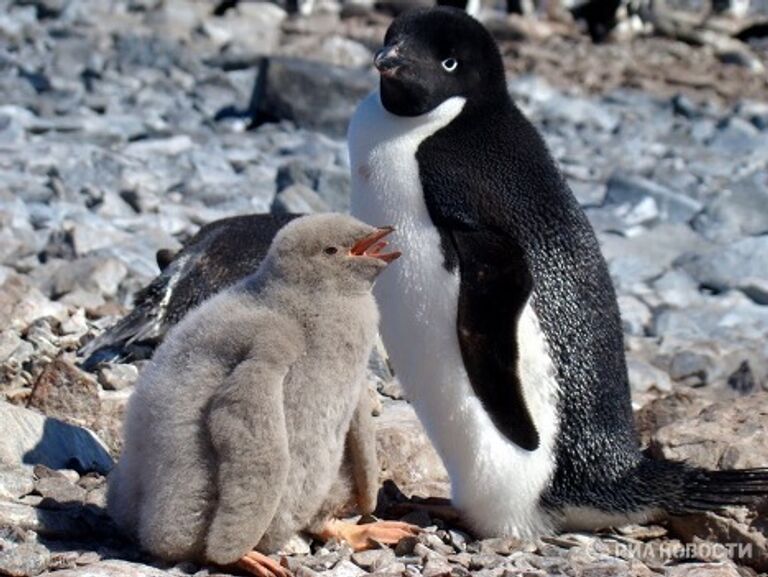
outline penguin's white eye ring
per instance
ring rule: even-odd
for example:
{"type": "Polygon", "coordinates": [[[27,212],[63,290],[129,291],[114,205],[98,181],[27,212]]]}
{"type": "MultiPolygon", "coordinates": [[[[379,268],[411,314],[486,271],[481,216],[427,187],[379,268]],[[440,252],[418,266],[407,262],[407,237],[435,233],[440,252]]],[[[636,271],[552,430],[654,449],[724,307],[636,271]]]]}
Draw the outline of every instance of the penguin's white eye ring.
{"type": "Polygon", "coordinates": [[[441,62],[442,68],[448,72],[453,72],[457,69],[458,65],[458,61],[454,58],[447,58],[441,62]]]}
{"type": "Polygon", "coordinates": [[[338,252],[338,248],[332,246],[324,249],[324,253],[328,255],[333,255],[337,253],[338,252]]]}

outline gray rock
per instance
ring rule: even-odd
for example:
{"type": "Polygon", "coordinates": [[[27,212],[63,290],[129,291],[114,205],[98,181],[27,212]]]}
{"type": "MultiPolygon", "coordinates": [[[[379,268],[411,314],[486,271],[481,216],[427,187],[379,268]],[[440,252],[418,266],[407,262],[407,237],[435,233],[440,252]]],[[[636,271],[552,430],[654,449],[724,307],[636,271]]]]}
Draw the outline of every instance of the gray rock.
{"type": "Polygon", "coordinates": [[[698,289],[698,283],[689,275],[681,270],[670,270],[652,282],[653,287],[662,302],[668,305],[675,307],[682,308],[701,302],[702,296],[698,289]]]}
{"type": "Polygon", "coordinates": [[[51,559],[51,555],[49,550],[40,544],[32,541],[10,546],[4,545],[4,540],[0,540],[0,574],[6,575],[12,577],[32,577],[41,573],[47,569],[51,559]]]}
{"type": "Polygon", "coordinates": [[[23,330],[36,319],[46,317],[51,317],[61,321],[69,316],[67,307],[59,303],[53,302],[48,299],[24,277],[13,275],[8,277],[0,287],[0,320],[5,327],[16,327],[23,330]]]}
{"type": "Polygon", "coordinates": [[[652,318],[651,312],[647,305],[636,297],[629,295],[619,295],[618,300],[624,332],[633,335],[641,335],[645,334],[650,325],[652,318]]]}
{"type": "Polygon", "coordinates": [[[370,66],[373,60],[373,54],[366,46],[354,40],[336,34],[326,37],[320,37],[312,36],[301,38],[281,48],[280,55],[305,58],[312,60],[318,60],[336,66],[359,68],[370,66]]]}
{"type": "Polygon", "coordinates": [[[616,204],[629,204],[634,207],[638,205],[649,197],[655,201],[658,208],[659,217],[664,221],[679,223],[687,223],[704,207],[701,203],[685,195],[678,193],[658,184],[640,177],[623,174],[619,172],[612,175],[607,184],[606,202],[616,204]]]}
{"type": "Polygon", "coordinates": [[[690,385],[697,386],[707,384],[707,374],[709,366],[709,357],[690,351],[681,351],[672,358],[670,369],[670,377],[675,380],[686,380],[690,385]]]}
{"type": "Polygon", "coordinates": [[[569,179],[569,185],[574,194],[582,207],[589,207],[600,206],[604,203],[607,191],[606,184],[599,182],[588,181],[573,179],[569,179]]]}
{"type": "Polygon", "coordinates": [[[16,362],[21,363],[28,359],[34,350],[31,344],[23,340],[16,331],[9,329],[0,333],[0,362],[5,362],[12,358],[16,360],[16,362]]]}
{"type": "Polygon", "coordinates": [[[106,449],[99,439],[89,430],[64,423],[56,419],[47,418],[32,411],[0,401],[0,461],[14,466],[21,464],[31,468],[34,464],[41,463],[52,468],[74,468],[80,471],[95,471],[106,473],[112,468],[113,462],[106,449]]]}
{"type": "Polygon", "coordinates": [[[99,383],[105,390],[118,391],[126,389],[134,384],[138,378],[139,372],[135,366],[130,364],[108,364],[99,367],[98,376],[99,383]]]}
{"type": "Polygon", "coordinates": [[[297,126],[321,131],[341,137],[345,134],[350,119],[360,100],[374,89],[377,83],[375,75],[370,70],[352,69],[332,66],[321,63],[287,58],[270,58],[267,73],[261,82],[265,82],[264,99],[259,103],[256,120],[263,118],[287,120],[294,122],[297,126]]]}
{"type": "Polygon", "coordinates": [[[74,506],[66,508],[50,509],[37,508],[43,501],[37,502],[34,506],[27,504],[0,500],[0,524],[19,528],[25,530],[33,531],[41,536],[53,539],[76,539],[86,537],[93,537],[95,533],[100,533],[103,537],[114,533],[109,526],[108,519],[105,515],[92,507],[84,506],[74,506]]]}
{"type": "Polygon", "coordinates": [[[29,471],[22,468],[5,464],[0,464],[0,498],[11,499],[18,499],[31,492],[34,488],[34,483],[29,471]]]}
{"type": "Polygon", "coordinates": [[[394,550],[387,548],[381,549],[373,549],[366,551],[357,552],[352,555],[351,560],[360,567],[367,571],[374,572],[394,562],[395,556],[394,550]]]}
{"type": "Polygon", "coordinates": [[[768,305],[768,278],[758,278],[748,277],[738,281],[736,288],[742,292],[758,305],[768,305]]]}
{"type": "Polygon", "coordinates": [[[80,503],[85,500],[86,495],[86,491],[62,476],[63,477],[44,477],[35,482],[35,491],[41,495],[44,499],[49,499],[55,501],[60,507],[70,502],[76,502],[80,503]]]}
{"type": "Polygon", "coordinates": [[[597,104],[590,100],[571,95],[567,95],[557,92],[552,94],[542,103],[541,112],[549,119],[564,122],[577,126],[586,126],[608,132],[615,130],[619,124],[619,118],[610,110],[597,104]]]}
{"type": "Polygon", "coordinates": [[[276,196],[272,208],[272,212],[280,214],[288,213],[301,214],[308,214],[320,212],[327,212],[331,209],[316,192],[310,188],[300,183],[296,183],[281,190],[276,196]]]}
{"type": "Polygon", "coordinates": [[[745,238],[726,246],[721,246],[687,255],[679,259],[676,264],[688,273],[702,285],[720,291],[737,287],[745,279],[749,278],[764,280],[768,279],[768,235],[760,237],[745,238]]]}
{"type": "Polygon", "coordinates": [[[737,337],[759,340],[765,338],[768,333],[768,311],[766,307],[755,304],[742,294],[734,292],[715,298],[711,298],[684,309],[666,309],[659,312],[654,320],[653,333],[667,337],[674,337],[711,340],[718,339],[730,340],[737,337]]]}
{"type": "Polygon", "coordinates": [[[668,392],[672,390],[672,385],[668,374],[647,362],[632,357],[628,357],[627,361],[629,380],[633,392],[647,392],[652,389],[662,392],[668,392]]]}
{"type": "Polygon", "coordinates": [[[767,142],[766,137],[751,123],[739,117],[731,117],[719,127],[711,141],[710,145],[714,150],[733,158],[733,155],[740,155],[749,154],[766,146],[767,142]]]}
{"type": "Polygon", "coordinates": [[[687,226],[680,224],[662,224],[629,238],[613,234],[599,234],[602,250],[608,262],[611,274],[619,289],[631,288],[639,283],[643,283],[659,277],[670,269],[677,256],[706,246],[708,245],[687,226]]]}
{"type": "Polygon", "coordinates": [[[752,417],[758,411],[764,410],[768,401],[768,393],[758,392],[744,397],[716,403],[707,402],[693,403],[683,398],[674,400],[680,411],[674,419],[660,428],[654,435],[655,443],[652,449],[655,455],[670,459],[681,460],[710,469],[721,468],[728,469],[758,467],[764,462],[768,451],[768,439],[765,435],[765,423],[752,417]]]}
{"type": "Polygon", "coordinates": [[[748,176],[731,183],[718,194],[702,214],[697,217],[694,223],[695,228],[707,237],[720,242],[726,242],[735,240],[742,236],[757,235],[768,233],[768,171],[758,171],[748,176]]]}
{"type": "Polygon", "coordinates": [[[107,258],[96,256],[87,256],[61,265],[51,275],[48,288],[52,297],[58,298],[77,289],[94,293],[100,296],[115,297],[120,283],[126,277],[127,269],[122,262],[114,258],[107,258]]]}
{"type": "Polygon", "coordinates": [[[206,18],[202,25],[203,32],[218,46],[230,45],[235,52],[251,54],[265,54],[270,53],[276,49],[281,35],[280,25],[286,17],[286,12],[272,2],[249,2],[238,4],[234,9],[229,11],[219,18],[210,17],[206,18]]]}
{"type": "Polygon", "coordinates": [[[169,577],[179,574],[172,571],[165,571],[142,563],[138,563],[117,559],[110,559],[72,569],[68,569],[44,574],[45,577],[149,577],[169,577]]]}

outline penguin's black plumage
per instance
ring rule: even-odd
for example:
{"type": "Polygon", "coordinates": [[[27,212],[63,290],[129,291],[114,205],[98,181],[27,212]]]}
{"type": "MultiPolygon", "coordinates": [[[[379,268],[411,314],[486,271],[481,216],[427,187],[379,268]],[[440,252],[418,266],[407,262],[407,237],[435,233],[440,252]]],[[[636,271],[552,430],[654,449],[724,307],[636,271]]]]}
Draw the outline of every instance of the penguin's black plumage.
{"type": "Polygon", "coordinates": [[[360,104],[349,133],[353,184],[353,214],[371,222],[393,222],[405,251],[398,269],[376,286],[382,312],[382,335],[395,368],[451,475],[454,499],[478,533],[531,536],[557,528],[591,528],[650,519],[666,512],[679,513],[749,502],[768,493],[768,469],[712,472],[675,462],[652,460],[640,452],[634,425],[619,312],[609,273],[593,230],[535,128],[508,96],[502,59],[492,37],[478,22],[459,10],[438,8],[410,11],[394,20],[374,61],[381,74],[380,90],[360,104]]]}
{"type": "Polygon", "coordinates": [[[81,365],[88,371],[105,361],[123,361],[148,355],[161,340],[169,328],[178,322],[192,309],[209,297],[255,271],[265,255],[277,231],[299,215],[252,214],[221,219],[205,225],[175,254],[166,250],[158,251],[157,258],[160,274],[135,295],[133,311],[82,348],[78,353],[86,358],[81,365]]]}

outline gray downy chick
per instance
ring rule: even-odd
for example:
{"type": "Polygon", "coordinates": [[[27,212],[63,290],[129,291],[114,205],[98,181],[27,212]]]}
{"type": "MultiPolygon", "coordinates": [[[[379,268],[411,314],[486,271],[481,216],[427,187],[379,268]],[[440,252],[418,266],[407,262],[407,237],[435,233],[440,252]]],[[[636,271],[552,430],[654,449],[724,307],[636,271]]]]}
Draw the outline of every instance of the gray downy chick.
{"type": "MultiPolygon", "coordinates": [[[[378,313],[371,289],[376,276],[400,253],[383,253],[391,228],[377,229],[346,215],[326,214],[300,218],[283,227],[256,273],[205,302],[172,329],[139,379],[126,414],[123,456],[109,479],[108,508],[113,519],[151,553],[168,560],[195,559],[223,565],[246,561],[250,551],[274,552],[296,532],[304,529],[327,536],[360,537],[360,529],[349,533],[318,518],[337,479],[350,423],[361,396],[366,364],[377,331],[378,313]]],[[[382,538],[398,539],[411,531],[405,527],[382,527],[382,538]]]]}

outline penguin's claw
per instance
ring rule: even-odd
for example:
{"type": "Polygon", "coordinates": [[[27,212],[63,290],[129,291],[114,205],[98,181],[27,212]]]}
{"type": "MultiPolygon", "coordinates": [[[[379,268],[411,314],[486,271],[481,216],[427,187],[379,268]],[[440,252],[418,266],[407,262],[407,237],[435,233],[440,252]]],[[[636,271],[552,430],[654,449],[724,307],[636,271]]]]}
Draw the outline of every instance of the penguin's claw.
{"type": "Polygon", "coordinates": [[[255,551],[250,551],[236,562],[237,567],[257,577],[292,577],[291,571],[283,567],[276,561],[267,556],[255,551]]]}
{"type": "Polygon", "coordinates": [[[322,533],[325,539],[334,538],[346,541],[356,551],[360,551],[375,548],[380,544],[395,545],[403,538],[415,536],[421,532],[420,528],[405,522],[393,521],[381,521],[360,525],[343,522],[337,520],[328,522],[322,533]]]}

